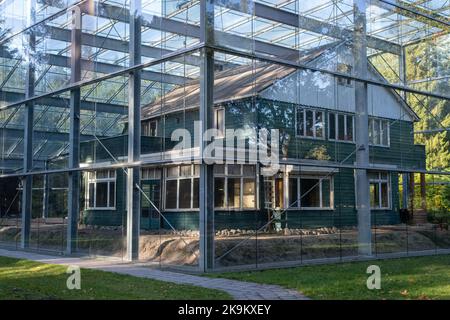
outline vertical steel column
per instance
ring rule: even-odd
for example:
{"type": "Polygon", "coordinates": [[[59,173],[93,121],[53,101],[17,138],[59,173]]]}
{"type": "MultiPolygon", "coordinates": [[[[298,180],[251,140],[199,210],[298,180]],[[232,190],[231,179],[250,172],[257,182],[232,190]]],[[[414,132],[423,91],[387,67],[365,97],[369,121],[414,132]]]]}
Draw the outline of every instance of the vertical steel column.
{"type": "MultiPolygon", "coordinates": [[[[201,160],[200,171],[199,192],[200,200],[199,205],[200,209],[199,216],[200,245],[199,266],[201,271],[205,272],[214,268],[214,228],[213,179],[213,166],[204,162],[203,151],[206,145],[202,138],[199,140],[199,147],[201,160]]],[[[213,97],[214,75],[214,52],[209,48],[202,48],[200,54],[201,58],[200,75],[200,118],[201,128],[200,133],[203,134],[209,128],[213,128],[213,106],[214,102],[213,97]]],[[[214,5],[213,0],[200,0],[200,17],[201,37],[200,39],[205,45],[214,44],[214,5]]]]}
{"type": "MultiPolygon", "coordinates": [[[[132,167],[128,169],[127,182],[127,234],[126,240],[127,248],[127,260],[131,261],[139,258],[140,209],[140,192],[137,187],[140,183],[140,167],[132,167]]],[[[128,121],[128,162],[138,162],[140,159],[141,133],[140,112],[140,100],[141,70],[137,70],[130,73],[128,82],[129,90],[128,121]]],[[[141,63],[141,18],[141,0],[132,0],[130,8],[130,39],[129,44],[130,66],[136,65],[141,63]]]]}
{"type": "MultiPolygon", "coordinates": [[[[22,180],[23,187],[22,194],[22,205],[21,248],[25,248],[29,247],[32,213],[32,192],[33,176],[25,176],[22,180]]],[[[24,159],[23,157],[24,172],[32,171],[33,163],[33,133],[34,111],[34,102],[27,102],[25,106],[24,129],[24,159]]],[[[34,62],[36,38],[33,27],[29,29],[28,40],[28,63],[25,93],[27,99],[34,95],[35,69],[35,60],[34,62]]],[[[35,15],[35,1],[30,1],[29,24],[33,24],[36,22],[35,15]]]]}
{"type": "MultiPolygon", "coordinates": [[[[67,246],[66,248],[67,254],[73,253],[77,247],[77,234],[78,218],[80,210],[80,174],[77,170],[68,173],[68,207],[67,246]]],[[[80,88],[70,90],[70,112],[69,149],[69,168],[79,168],[80,123],[80,107],[81,101],[80,88]]],[[[72,15],[71,28],[71,84],[81,80],[81,23],[82,19],[80,7],[75,6],[71,9],[72,15]]]]}
{"type": "MultiPolygon", "coordinates": [[[[42,218],[44,219],[48,218],[49,204],[49,178],[48,174],[45,174],[44,176],[43,187],[43,199],[42,214],[42,218]]],[[[47,164],[47,162],[45,162],[45,170],[47,170],[48,169],[47,164]]]]}
{"type": "MultiPolygon", "coordinates": [[[[372,254],[371,243],[371,220],[370,201],[369,186],[367,170],[363,169],[356,169],[356,203],[358,218],[358,236],[359,254],[367,256],[372,254]]],[[[356,140],[357,151],[356,154],[356,165],[360,167],[367,167],[369,163],[368,110],[368,104],[367,83],[355,81],[355,110],[356,114],[355,118],[356,140]]],[[[366,28],[366,0],[354,0],[354,37],[353,42],[354,68],[356,77],[364,77],[367,73],[367,51],[366,28]]]]}

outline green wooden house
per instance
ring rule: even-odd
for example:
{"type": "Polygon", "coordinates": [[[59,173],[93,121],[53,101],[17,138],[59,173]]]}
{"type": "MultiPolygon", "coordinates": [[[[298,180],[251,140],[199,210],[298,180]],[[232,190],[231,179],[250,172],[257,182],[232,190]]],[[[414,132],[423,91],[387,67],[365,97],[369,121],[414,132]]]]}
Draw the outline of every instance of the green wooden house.
{"type": "MultiPolygon", "coordinates": [[[[214,103],[214,126],[220,134],[225,135],[227,129],[242,129],[235,132],[238,145],[240,139],[249,144],[244,129],[255,128],[278,129],[280,133],[279,170],[270,177],[262,175],[260,163],[214,164],[214,190],[207,191],[214,193],[215,229],[257,229],[278,213],[276,228],[293,227],[355,226],[357,222],[354,169],[350,168],[355,162],[355,115],[354,82],[344,78],[336,78],[329,75],[299,70],[285,66],[257,62],[249,64],[231,66],[215,72],[214,103]]],[[[141,170],[142,202],[141,227],[145,229],[168,228],[170,224],[177,229],[199,229],[199,188],[198,143],[195,138],[195,121],[199,120],[199,80],[193,80],[166,93],[142,109],[142,130],[141,161],[146,164],[141,170]],[[183,157],[176,148],[178,142],[171,139],[175,130],[186,128],[191,134],[189,153],[192,157],[183,157]],[[157,206],[164,218],[150,204],[149,199],[157,206]]],[[[413,124],[419,118],[399,94],[390,89],[368,85],[370,164],[379,169],[369,172],[372,216],[376,224],[395,224],[400,222],[399,212],[401,208],[398,170],[425,169],[425,146],[414,145],[413,124]]],[[[83,174],[84,200],[82,221],[89,225],[110,226],[122,224],[126,215],[125,190],[126,177],[122,169],[103,171],[90,171],[83,174]]],[[[96,141],[83,142],[81,147],[82,161],[87,164],[109,164],[125,158],[127,150],[126,131],[124,135],[96,141]]],[[[301,56],[299,62],[313,66],[350,71],[352,67],[351,49],[342,44],[339,48],[329,45],[301,56]]],[[[384,79],[370,64],[367,70],[369,77],[379,80],[384,79]]]]}

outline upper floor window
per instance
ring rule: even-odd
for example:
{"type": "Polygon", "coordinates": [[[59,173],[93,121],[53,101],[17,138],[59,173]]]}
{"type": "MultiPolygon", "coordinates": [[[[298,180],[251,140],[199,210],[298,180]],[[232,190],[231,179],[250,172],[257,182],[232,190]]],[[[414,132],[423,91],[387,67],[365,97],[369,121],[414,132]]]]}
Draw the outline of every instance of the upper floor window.
{"type": "Polygon", "coordinates": [[[165,208],[170,210],[171,209],[175,210],[180,209],[194,209],[199,208],[199,165],[185,165],[168,167],[166,170],[165,189],[165,208]]]}
{"type": "Polygon", "coordinates": [[[288,208],[307,208],[311,209],[322,208],[332,208],[332,190],[331,177],[301,176],[290,176],[289,179],[288,195],[289,203],[288,208]]]}
{"type": "MultiPolygon", "coordinates": [[[[348,64],[342,63],[338,63],[337,68],[337,70],[338,72],[350,75],[352,71],[352,66],[348,64]]],[[[348,78],[342,77],[337,77],[337,82],[339,85],[352,86],[352,80],[348,78]]]]}
{"type": "Polygon", "coordinates": [[[225,133],[225,109],[223,108],[218,108],[214,109],[214,128],[218,130],[218,136],[220,137],[224,137],[225,133]]]}
{"type": "Polygon", "coordinates": [[[113,170],[102,170],[98,171],[94,171],[88,172],[87,176],[87,180],[86,197],[87,208],[92,209],[115,209],[116,176],[116,172],[113,170]]]}
{"type": "Polygon", "coordinates": [[[389,192],[390,187],[389,182],[389,177],[388,173],[384,172],[369,172],[368,177],[369,175],[370,191],[370,205],[372,209],[389,209],[390,205],[389,192]]]}
{"type": "Polygon", "coordinates": [[[324,139],[324,112],[318,110],[308,109],[301,107],[297,108],[296,121],[296,130],[297,136],[324,139]]]}
{"type": "Polygon", "coordinates": [[[345,114],[331,112],[329,115],[329,129],[328,131],[330,140],[350,141],[353,142],[354,140],[354,116],[345,114]]]}
{"type": "Polygon", "coordinates": [[[149,120],[151,121],[146,121],[142,123],[142,135],[145,136],[152,137],[156,137],[158,133],[158,121],[156,120],[149,120]]]}
{"type": "Polygon", "coordinates": [[[231,209],[252,209],[256,208],[256,167],[253,165],[245,165],[234,164],[230,165],[214,165],[214,205],[216,208],[231,209]]]}
{"type": "Polygon", "coordinates": [[[371,145],[378,146],[389,146],[390,142],[389,133],[389,122],[390,121],[381,119],[369,118],[369,142],[371,145]]]}

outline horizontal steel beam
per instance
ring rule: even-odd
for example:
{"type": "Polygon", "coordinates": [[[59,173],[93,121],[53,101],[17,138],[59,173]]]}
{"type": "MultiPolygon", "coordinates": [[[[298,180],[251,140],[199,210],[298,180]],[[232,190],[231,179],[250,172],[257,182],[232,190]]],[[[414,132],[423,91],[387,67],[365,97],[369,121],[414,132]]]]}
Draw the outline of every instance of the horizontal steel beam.
{"type": "MultiPolygon", "coordinates": [[[[69,142],[69,133],[49,131],[33,130],[33,137],[36,143],[40,140],[47,140],[57,142],[69,142]]],[[[19,139],[23,138],[24,133],[24,129],[10,128],[0,128],[0,137],[3,139],[7,138],[10,139],[19,139]]],[[[93,139],[93,135],[86,135],[82,134],[80,140],[85,141],[93,139]]],[[[103,137],[98,137],[101,138],[103,137]]]]}
{"type": "MultiPolygon", "coordinates": [[[[81,109],[86,110],[100,112],[120,114],[126,115],[128,112],[128,106],[109,103],[95,102],[83,100],[81,102],[81,109]]],[[[58,97],[43,97],[34,102],[38,105],[43,105],[61,108],[69,108],[70,104],[68,98],[58,97]]],[[[20,101],[25,99],[25,94],[14,92],[0,90],[0,101],[10,102],[15,101],[20,101]]]]}
{"type": "MultiPolygon", "coordinates": [[[[153,81],[171,84],[180,85],[192,80],[190,78],[153,71],[143,70],[141,76],[143,80],[153,81]]],[[[81,60],[82,71],[88,71],[106,74],[117,72],[127,67],[106,63],[83,59],[81,60]]],[[[70,69],[70,57],[53,54],[48,54],[42,57],[43,63],[54,66],[66,68],[70,69]]],[[[19,59],[22,57],[16,57],[8,51],[8,49],[4,47],[0,47],[0,57],[12,59],[19,59]]]]}

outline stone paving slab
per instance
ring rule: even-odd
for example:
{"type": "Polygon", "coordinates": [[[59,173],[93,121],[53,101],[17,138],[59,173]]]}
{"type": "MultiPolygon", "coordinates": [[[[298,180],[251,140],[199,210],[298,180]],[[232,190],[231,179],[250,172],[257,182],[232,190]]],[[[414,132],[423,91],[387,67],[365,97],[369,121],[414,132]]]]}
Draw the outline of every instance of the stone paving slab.
{"type": "Polygon", "coordinates": [[[121,259],[81,258],[74,257],[54,256],[22,251],[13,251],[0,249],[0,256],[31,260],[44,263],[64,265],[76,265],[82,268],[94,269],[145,278],[181,284],[187,284],[212,289],[222,290],[230,294],[234,299],[245,300],[308,300],[305,296],[296,290],[288,289],[275,285],[269,285],[219,278],[210,278],[186,274],[170,271],[164,271],[143,266],[136,263],[123,262],[121,259]]]}

